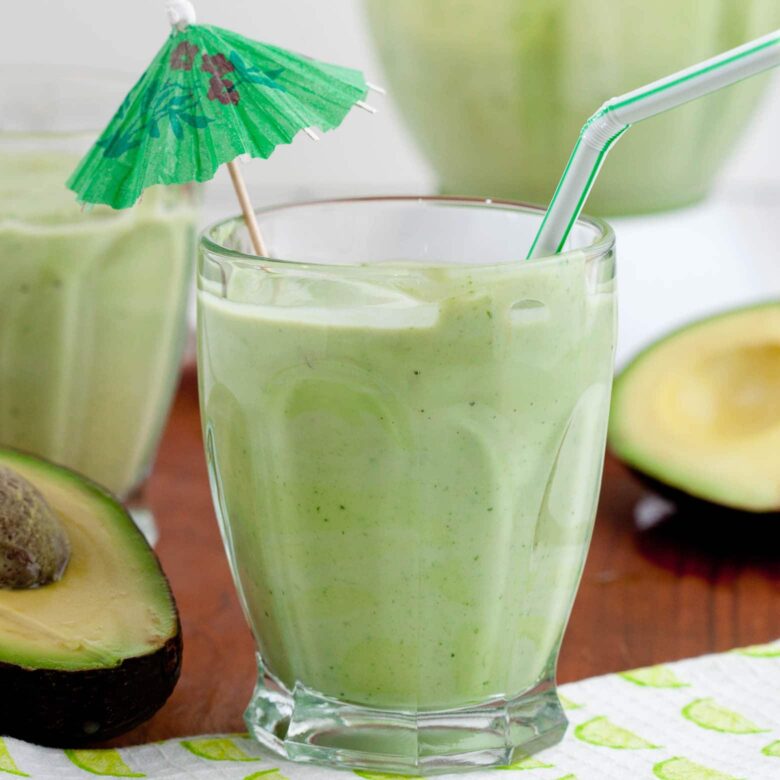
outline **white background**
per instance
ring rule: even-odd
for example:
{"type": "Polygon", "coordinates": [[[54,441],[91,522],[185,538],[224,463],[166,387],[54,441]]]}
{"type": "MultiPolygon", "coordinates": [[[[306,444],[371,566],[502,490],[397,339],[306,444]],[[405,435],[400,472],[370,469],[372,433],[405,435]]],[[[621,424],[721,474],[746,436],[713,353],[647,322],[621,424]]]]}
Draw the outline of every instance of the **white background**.
{"type": "MultiPolygon", "coordinates": [[[[726,171],[715,196],[703,206],[666,216],[614,221],[619,238],[621,277],[621,359],[659,332],[691,316],[733,304],[780,295],[780,142],[780,83],[776,80],[767,100],[726,171]]],[[[255,161],[245,168],[256,202],[341,193],[432,191],[436,186],[431,171],[416,150],[389,99],[377,99],[382,112],[376,117],[354,111],[343,127],[315,144],[304,137],[277,152],[269,161],[255,161]]],[[[163,42],[168,31],[162,0],[0,0],[3,12],[0,27],[0,63],[46,63],[110,68],[126,72],[128,89],[163,42]]],[[[200,0],[196,3],[200,21],[213,23],[323,59],[362,68],[372,81],[383,81],[363,20],[360,0],[200,0]]],[[[209,219],[235,210],[224,175],[210,187],[205,207],[209,219]]]]}
{"type": "MultiPolygon", "coordinates": [[[[68,65],[86,65],[125,71],[129,89],[166,39],[169,30],[163,0],[0,0],[0,63],[50,63],[68,65]]],[[[382,112],[377,118],[356,110],[339,130],[323,136],[318,144],[301,135],[292,146],[278,149],[271,159],[246,166],[247,175],[258,188],[295,196],[300,191],[330,192],[336,189],[373,190],[431,189],[435,182],[423,159],[417,154],[389,100],[372,100],[382,112]]],[[[363,20],[359,0],[194,0],[199,21],[226,27],[256,39],[266,41],[328,61],[356,67],[364,71],[371,82],[383,80],[363,20]]],[[[236,208],[229,200],[225,206],[233,212],[236,208]]],[[[212,193],[210,207],[218,199],[212,193]]]]}

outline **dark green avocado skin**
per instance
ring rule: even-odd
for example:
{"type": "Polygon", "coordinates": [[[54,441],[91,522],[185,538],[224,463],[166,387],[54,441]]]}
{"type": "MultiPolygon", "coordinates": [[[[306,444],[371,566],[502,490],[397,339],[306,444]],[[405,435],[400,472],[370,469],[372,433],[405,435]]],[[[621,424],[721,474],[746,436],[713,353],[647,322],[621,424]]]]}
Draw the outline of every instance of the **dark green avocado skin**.
{"type": "Polygon", "coordinates": [[[28,669],[0,662],[0,734],[47,746],[73,748],[108,739],[126,732],[150,718],[168,699],[179,679],[182,657],[182,640],[180,626],[175,635],[154,653],[127,659],[119,666],[107,669],[68,671],[28,669]]]}

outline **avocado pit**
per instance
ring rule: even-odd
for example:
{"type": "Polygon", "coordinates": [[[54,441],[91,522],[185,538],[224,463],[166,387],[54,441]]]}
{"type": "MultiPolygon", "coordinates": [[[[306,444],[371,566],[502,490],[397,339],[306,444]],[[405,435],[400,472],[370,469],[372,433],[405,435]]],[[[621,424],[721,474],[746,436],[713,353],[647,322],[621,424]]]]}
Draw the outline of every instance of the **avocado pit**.
{"type": "Polygon", "coordinates": [[[0,589],[27,589],[41,587],[57,581],[62,577],[70,557],[70,545],[66,532],[43,496],[36,487],[17,472],[0,464],[0,589]]]}

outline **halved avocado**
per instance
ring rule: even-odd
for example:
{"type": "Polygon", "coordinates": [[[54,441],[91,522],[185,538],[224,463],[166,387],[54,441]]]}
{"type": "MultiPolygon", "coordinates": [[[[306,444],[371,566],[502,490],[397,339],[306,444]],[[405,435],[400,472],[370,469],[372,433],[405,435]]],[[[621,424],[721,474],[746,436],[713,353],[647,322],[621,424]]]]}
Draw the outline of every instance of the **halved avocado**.
{"type": "Polygon", "coordinates": [[[17,472],[39,490],[66,532],[72,555],[60,580],[32,589],[0,589],[0,733],[45,745],[72,747],[105,739],[129,730],[153,715],[171,694],[180,674],[182,647],[180,622],[171,591],[156,557],[124,508],[108,492],[73,472],[20,452],[0,450],[0,465],[17,472]]]}
{"type": "Polygon", "coordinates": [[[755,513],[780,512],[780,302],[770,302],[724,313],[684,326],[646,349],[625,368],[615,381],[608,440],[612,451],[637,472],[670,489],[674,497],[688,496],[733,509],[755,513]]]}

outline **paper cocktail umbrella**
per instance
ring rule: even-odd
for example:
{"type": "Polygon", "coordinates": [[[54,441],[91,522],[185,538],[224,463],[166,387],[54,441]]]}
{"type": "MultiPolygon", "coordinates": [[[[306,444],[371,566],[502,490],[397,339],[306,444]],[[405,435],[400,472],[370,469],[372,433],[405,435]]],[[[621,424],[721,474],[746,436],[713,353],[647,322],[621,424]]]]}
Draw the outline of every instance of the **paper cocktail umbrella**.
{"type": "Polygon", "coordinates": [[[313,127],[326,132],[339,126],[354,106],[372,110],[363,101],[370,87],[360,71],[323,63],[269,44],[260,43],[219,27],[196,24],[194,10],[188,0],[175,0],[167,5],[173,30],[163,47],[127,96],[106,128],[66,183],[84,204],[105,204],[119,210],[133,205],[148,186],[209,181],[223,164],[228,165],[257,254],[266,254],[242,178],[234,160],[242,155],[267,159],[279,145],[290,143],[301,130],[316,138],[313,127]]]}

